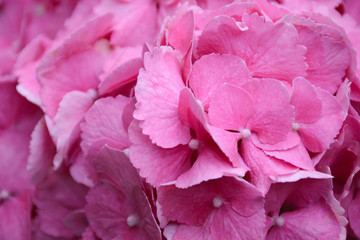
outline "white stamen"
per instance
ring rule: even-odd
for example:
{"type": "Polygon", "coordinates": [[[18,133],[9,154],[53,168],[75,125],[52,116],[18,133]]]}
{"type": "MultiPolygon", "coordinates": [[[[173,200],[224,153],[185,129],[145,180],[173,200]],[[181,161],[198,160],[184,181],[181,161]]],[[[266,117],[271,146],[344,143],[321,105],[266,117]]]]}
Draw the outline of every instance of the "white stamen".
{"type": "Polygon", "coordinates": [[[127,148],[123,150],[123,152],[128,158],[129,156],[129,148],[127,148]]]}
{"type": "Polygon", "coordinates": [[[133,227],[137,225],[139,221],[139,217],[137,215],[133,214],[129,216],[128,215],[126,222],[127,220],[127,223],[129,227],[133,227]]]}
{"type": "Polygon", "coordinates": [[[200,142],[198,140],[194,139],[192,139],[188,144],[189,147],[193,150],[197,150],[199,148],[200,142]]]}
{"type": "Polygon", "coordinates": [[[221,198],[217,197],[216,196],[213,200],[213,206],[216,208],[218,208],[222,205],[223,201],[221,198]]]}
{"type": "Polygon", "coordinates": [[[41,16],[45,14],[46,13],[46,9],[44,5],[40,4],[36,6],[34,12],[36,16],[41,16]]]}
{"type": "Polygon", "coordinates": [[[0,199],[7,199],[10,195],[9,191],[5,190],[1,190],[0,193],[0,199]]]}
{"type": "Polygon", "coordinates": [[[276,225],[280,227],[281,227],[283,226],[285,221],[283,217],[281,216],[277,216],[279,217],[274,217],[273,219],[274,225],[276,225]]]}
{"type": "Polygon", "coordinates": [[[97,99],[98,95],[96,90],[94,89],[88,89],[87,92],[94,100],[97,99]]]}
{"type": "Polygon", "coordinates": [[[240,133],[240,137],[243,138],[247,138],[251,136],[251,131],[248,129],[243,129],[239,131],[240,133]]]}
{"type": "Polygon", "coordinates": [[[299,124],[294,122],[293,124],[292,122],[292,130],[294,131],[298,131],[300,127],[299,124]]]}

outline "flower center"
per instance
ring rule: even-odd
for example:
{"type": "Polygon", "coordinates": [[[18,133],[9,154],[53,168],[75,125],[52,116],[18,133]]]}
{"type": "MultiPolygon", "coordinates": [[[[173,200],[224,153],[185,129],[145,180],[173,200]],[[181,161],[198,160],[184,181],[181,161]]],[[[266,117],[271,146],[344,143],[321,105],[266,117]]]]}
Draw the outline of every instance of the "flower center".
{"type": "Polygon", "coordinates": [[[0,193],[0,199],[4,200],[10,197],[10,192],[6,190],[1,190],[0,193]]]}
{"type": "Polygon", "coordinates": [[[277,216],[279,217],[274,217],[273,220],[273,225],[277,225],[277,226],[281,227],[283,226],[285,221],[283,217],[281,216],[277,216]]]}
{"type": "Polygon", "coordinates": [[[198,140],[194,139],[192,139],[188,144],[189,147],[193,150],[197,150],[199,148],[200,144],[200,142],[198,140]]]}
{"type": "Polygon", "coordinates": [[[131,227],[133,227],[137,225],[139,221],[139,217],[137,215],[133,214],[129,216],[128,216],[126,221],[128,226],[131,227]]]}
{"type": "Polygon", "coordinates": [[[219,208],[223,203],[223,200],[221,198],[217,197],[216,196],[213,200],[213,205],[215,208],[219,208]]]}
{"type": "Polygon", "coordinates": [[[293,124],[292,122],[292,130],[294,131],[298,131],[300,127],[299,124],[294,122],[293,124]]]}
{"type": "Polygon", "coordinates": [[[242,129],[238,132],[240,133],[240,137],[243,138],[247,138],[251,136],[251,131],[248,129],[242,129]]]}

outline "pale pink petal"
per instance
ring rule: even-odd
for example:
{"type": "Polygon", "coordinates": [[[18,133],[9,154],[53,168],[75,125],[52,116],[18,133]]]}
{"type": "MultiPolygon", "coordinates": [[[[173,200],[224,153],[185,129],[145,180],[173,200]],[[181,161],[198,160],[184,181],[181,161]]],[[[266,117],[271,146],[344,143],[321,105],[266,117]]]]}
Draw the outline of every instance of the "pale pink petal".
{"type": "Polygon", "coordinates": [[[213,96],[223,83],[231,83],[232,85],[239,86],[251,79],[251,77],[244,61],[240,58],[236,56],[226,55],[210,54],[203,57],[195,62],[193,66],[190,74],[188,83],[194,94],[202,103],[207,111],[209,107],[210,102],[213,96]]]}
{"type": "Polygon", "coordinates": [[[59,167],[63,159],[67,153],[67,148],[68,150],[72,143],[73,145],[75,140],[80,137],[80,127],[79,125],[88,109],[93,105],[94,95],[93,91],[83,92],[77,91],[73,91],[66,94],[62,100],[59,105],[59,109],[54,119],[54,126],[49,129],[50,133],[55,141],[57,149],[57,156],[54,161],[55,168],[59,167]]]}
{"type": "Polygon", "coordinates": [[[170,148],[180,144],[185,144],[189,142],[190,138],[190,130],[179,120],[178,111],[178,104],[180,91],[185,87],[182,77],[181,69],[180,57],[178,53],[169,47],[156,48],[152,53],[145,54],[144,61],[145,69],[140,71],[135,91],[137,102],[134,116],[137,120],[141,120],[140,126],[143,130],[144,134],[149,135],[151,140],[156,144],[162,147],[170,148]]]}
{"type": "Polygon", "coordinates": [[[120,95],[115,98],[109,97],[100,99],[94,103],[94,104],[85,115],[85,121],[81,125],[82,132],[81,136],[83,140],[81,143],[81,147],[85,154],[96,144],[97,146],[101,147],[106,144],[110,147],[123,150],[130,146],[127,133],[127,128],[124,123],[122,117],[124,114],[124,110],[126,106],[132,100],[129,98],[120,95]]]}
{"type": "Polygon", "coordinates": [[[229,84],[225,84],[218,90],[212,99],[210,104],[209,111],[209,119],[211,124],[215,126],[220,127],[227,130],[232,130],[239,131],[244,128],[245,128],[250,119],[252,118],[256,110],[253,98],[245,91],[241,88],[229,84]]]}
{"type": "Polygon", "coordinates": [[[265,22],[263,17],[253,14],[249,15],[243,14],[243,22],[247,29],[241,30],[234,19],[220,16],[210,21],[203,31],[199,39],[197,49],[199,55],[204,55],[215,52],[215,53],[230,54],[239,56],[245,60],[252,76],[257,77],[273,77],[278,79],[290,81],[297,76],[304,76],[307,67],[304,56],[306,49],[302,46],[298,45],[298,35],[296,29],[289,24],[279,23],[265,22]]]}

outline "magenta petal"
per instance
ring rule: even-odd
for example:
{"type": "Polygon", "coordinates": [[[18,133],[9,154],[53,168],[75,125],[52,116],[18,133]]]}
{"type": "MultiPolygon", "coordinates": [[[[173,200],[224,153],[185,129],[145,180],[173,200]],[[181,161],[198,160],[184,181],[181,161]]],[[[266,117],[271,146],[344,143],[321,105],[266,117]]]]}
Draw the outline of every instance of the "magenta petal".
{"type": "Polygon", "coordinates": [[[182,69],[180,61],[180,55],[169,47],[156,48],[152,53],[145,54],[144,61],[145,69],[140,71],[137,84],[135,88],[135,93],[137,101],[134,117],[138,120],[142,120],[140,126],[143,130],[144,134],[149,135],[151,140],[156,144],[162,147],[169,148],[173,147],[179,144],[185,144],[189,142],[190,138],[190,130],[179,120],[178,111],[178,104],[180,91],[185,87],[182,77],[182,69]]]}
{"type": "Polygon", "coordinates": [[[159,229],[151,212],[150,206],[144,192],[138,187],[133,189],[133,191],[129,193],[123,192],[121,188],[120,189],[109,183],[100,183],[90,190],[86,198],[88,203],[86,207],[86,213],[92,228],[99,237],[104,240],[119,239],[131,239],[138,240],[142,239],[146,240],[161,239],[159,229]],[[138,216],[138,224],[132,227],[128,225],[127,220],[130,215],[138,216]]]}
{"type": "Polygon", "coordinates": [[[307,239],[330,240],[338,240],[341,232],[341,226],[331,208],[323,199],[321,201],[309,207],[297,210],[290,212],[286,212],[280,215],[284,220],[284,226],[276,226],[271,229],[267,237],[268,240],[274,239],[281,240],[290,239],[309,240],[307,239]]]}
{"type": "Polygon", "coordinates": [[[25,191],[16,197],[11,197],[3,202],[0,207],[0,219],[1,217],[0,225],[1,239],[6,240],[6,239],[17,240],[31,240],[31,221],[30,217],[31,211],[31,193],[26,191],[25,191]]]}
{"type": "Polygon", "coordinates": [[[260,142],[256,134],[253,134],[251,138],[251,140],[255,146],[256,146],[261,149],[266,150],[274,151],[277,150],[286,150],[290,148],[292,148],[296,146],[301,142],[300,138],[298,134],[293,132],[294,131],[290,131],[287,135],[285,139],[285,140],[279,142],[274,144],[265,144],[260,142]]]}
{"type": "Polygon", "coordinates": [[[348,208],[349,222],[352,229],[358,238],[359,236],[360,238],[360,221],[359,217],[360,213],[360,195],[358,190],[356,197],[352,200],[348,208]]]}
{"type": "Polygon", "coordinates": [[[193,166],[186,172],[177,178],[176,186],[180,188],[186,188],[200,183],[208,180],[221,178],[223,176],[244,176],[247,169],[243,168],[234,168],[220,152],[205,146],[201,149],[199,149],[198,154],[199,154],[193,166]]]}
{"type": "Polygon", "coordinates": [[[81,125],[82,134],[81,136],[83,140],[81,143],[82,150],[86,153],[96,144],[100,148],[106,144],[110,147],[122,150],[130,146],[127,133],[127,129],[123,121],[122,116],[124,113],[124,109],[131,99],[120,95],[115,98],[110,97],[101,99],[95,102],[85,115],[85,121],[81,125]]]}
{"type": "Polygon", "coordinates": [[[230,83],[236,86],[239,86],[251,79],[250,73],[249,72],[244,61],[239,57],[230,55],[226,55],[210,54],[203,57],[195,62],[189,77],[189,81],[188,83],[194,94],[202,103],[205,109],[208,109],[212,97],[221,86],[225,83],[230,83]]]}
{"type": "Polygon", "coordinates": [[[210,104],[209,111],[209,115],[210,123],[215,126],[220,127],[227,130],[232,130],[239,131],[245,127],[249,120],[253,115],[255,111],[254,102],[251,96],[247,92],[240,88],[229,84],[225,84],[218,90],[212,99],[210,104]]]}

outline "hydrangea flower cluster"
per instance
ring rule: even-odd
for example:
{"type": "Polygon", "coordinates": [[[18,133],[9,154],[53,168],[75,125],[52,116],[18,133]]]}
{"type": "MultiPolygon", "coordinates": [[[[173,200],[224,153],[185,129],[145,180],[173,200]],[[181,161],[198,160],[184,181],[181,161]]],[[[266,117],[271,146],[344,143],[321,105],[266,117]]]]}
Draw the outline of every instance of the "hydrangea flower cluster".
{"type": "Polygon", "coordinates": [[[356,0],[235,0],[1,0],[0,5],[0,159],[0,240],[98,240],[229,240],[242,239],[321,240],[360,239],[360,2],[356,0]]]}

